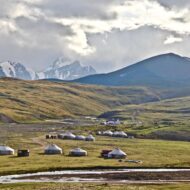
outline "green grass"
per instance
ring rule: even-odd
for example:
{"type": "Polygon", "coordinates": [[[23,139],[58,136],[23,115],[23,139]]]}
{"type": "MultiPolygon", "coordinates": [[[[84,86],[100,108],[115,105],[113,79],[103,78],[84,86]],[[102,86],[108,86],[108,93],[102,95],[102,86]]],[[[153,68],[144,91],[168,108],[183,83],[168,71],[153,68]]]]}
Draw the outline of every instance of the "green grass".
{"type": "Polygon", "coordinates": [[[100,183],[98,184],[88,183],[89,184],[84,183],[80,184],[72,183],[63,183],[65,184],[59,183],[36,183],[38,184],[33,183],[29,183],[27,184],[12,184],[0,185],[0,189],[3,190],[13,190],[11,189],[18,190],[103,190],[101,189],[108,190],[189,190],[190,188],[190,184],[183,184],[163,185],[139,185],[113,184],[103,183],[105,184],[100,183]]]}
{"type": "MultiPolygon", "coordinates": [[[[10,132],[6,132],[6,129],[1,127],[2,134],[0,134],[1,142],[4,142],[15,149],[22,148],[29,148],[31,152],[30,157],[26,158],[19,158],[15,156],[0,156],[0,175],[10,174],[31,172],[42,171],[59,170],[64,169],[83,169],[88,168],[111,167],[182,167],[190,167],[190,162],[189,158],[190,152],[190,142],[180,142],[157,140],[129,139],[124,139],[105,137],[96,137],[96,142],[91,142],[63,140],[45,140],[45,132],[31,132],[30,129],[26,126],[22,128],[18,127],[17,131],[12,131],[17,129],[13,126],[10,130],[10,132]],[[128,154],[128,159],[141,160],[144,162],[141,164],[135,164],[124,162],[118,162],[118,160],[107,159],[103,159],[99,157],[101,150],[106,149],[112,149],[116,147],[119,147],[128,154]],[[43,155],[43,147],[49,143],[54,143],[63,148],[65,155],[55,155],[51,156],[43,155]],[[76,147],[80,147],[88,151],[88,156],[79,158],[73,157],[68,156],[69,151],[76,147]]],[[[82,133],[87,135],[88,133],[82,131],[77,133],[82,133]]]]}

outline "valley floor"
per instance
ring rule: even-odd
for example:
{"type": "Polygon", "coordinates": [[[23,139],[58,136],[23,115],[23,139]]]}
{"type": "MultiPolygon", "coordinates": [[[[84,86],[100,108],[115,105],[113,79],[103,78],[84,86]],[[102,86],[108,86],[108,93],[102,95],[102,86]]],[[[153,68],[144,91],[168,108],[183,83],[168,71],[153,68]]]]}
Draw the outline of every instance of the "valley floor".
{"type": "MultiPolygon", "coordinates": [[[[58,139],[48,140],[44,138],[46,134],[52,131],[60,132],[66,129],[69,130],[62,124],[48,124],[50,125],[40,124],[30,125],[4,125],[0,126],[1,131],[0,136],[1,144],[6,144],[15,149],[30,149],[30,157],[24,157],[20,158],[15,155],[13,156],[0,156],[0,175],[4,175],[35,172],[42,171],[49,171],[67,169],[86,169],[91,168],[95,169],[100,168],[164,168],[190,168],[190,162],[189,158],[190,152],[190,144],[189,142],[157,140],[145,139],[128,139],[96,136],[96,142],[91,142],[71,140],[62,140],[58,139]],[[118,160],[104,159],[100,157],[100,152],[104,149],[113,149],[117,146],[127,153],[127,159],[120,162],[118,160]],[[54,143],[64,149],[64,155],[56,155],[48,156],[43,154],[44,150],[44,147],[50,143],[54,143]],[[67,156],[70,150],[77,147],[80,147],[88,151],[88,156],[79,158],[67,156]],[[126,161],[129,160],[139,160],[143,163],[131,163],[126,161]]],[[[87,128],[83,129],[71,127],[70,129],[76,134],[88,135],[91,131],[91,126],[88,131],[87,128]]]]}

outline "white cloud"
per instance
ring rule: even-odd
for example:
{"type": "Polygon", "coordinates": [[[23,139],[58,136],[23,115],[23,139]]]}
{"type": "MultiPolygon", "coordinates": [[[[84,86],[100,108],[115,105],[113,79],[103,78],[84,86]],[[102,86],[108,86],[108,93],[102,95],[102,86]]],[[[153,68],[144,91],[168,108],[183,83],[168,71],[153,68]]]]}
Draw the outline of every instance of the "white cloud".
{"type": "MultiPolygon", "coordinates": [[[[164,0],[78,0],[42,0],[2,0],[0,8],[0,58],[10,59],[11,56],[15,57],[31,64],[35,63],[33,67],[36,68],[47,67],[42,65],[51,63],[53,55],[63,54],[67,57],[76,58],[83,60],[89,60],[93,65],[97,60],[111,64],[106,69],[113,69],[142,57],[143,52],[145,54],[150,51],[150,55],[156,53],[169,51],[179,49],[181,53],[183,48],[180,43],[174,42],[182,42],[183,37],[189,39],[190,31],[190,2],[186,0],[179,1],[175,0],[169,0],[164,5],[164,0]],[[4,53],[3,49],[9,49],[15,54],[4,53]],[[155,40],[160,40],[159,46],[154,46],[155,40]],[[127,35],[135,33],[133,40],[127,35]],[[34,56],[33,52],[43,52],[38,54],[34,56]],[[145,27],[147,30],[140,30],[145,27]],[[167,47],[165,44],[171,44],[167,47]],[[184,2],[186,6],[182,6],[184,2]],[[8,40],[5,43],[4,39],[8,40]],[[134,48],[128,48],[129,46],[134,48]]],[[[103,70],[105,66],[96,65],[103,70]]]]}
{"type": "Polygon", "coordinates": [[[164,44],[172,44],[177,42],[181,42],[184,40],[182,38],[173,36],[174,35],[169,35],[171,36],[168,36],[164,42],[164,44]]]}

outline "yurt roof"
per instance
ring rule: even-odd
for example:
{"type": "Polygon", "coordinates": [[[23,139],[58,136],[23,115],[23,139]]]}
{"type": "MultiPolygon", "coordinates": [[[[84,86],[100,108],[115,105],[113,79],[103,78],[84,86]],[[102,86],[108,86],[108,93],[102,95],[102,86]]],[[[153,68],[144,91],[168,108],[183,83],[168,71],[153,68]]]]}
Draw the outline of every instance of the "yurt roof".
{"type": "Polygon", "coordinates": [[[0,145],[0,151],[13,151],[15,150],[9,147],[4,145],[0,145]]]}
{"type": "Polygon", "coordinates": [[[126,153],[121,150],[122,149],[117,148],[115,149],[108,154],[113,155],[125,155],[126,157],[126,153]]]}
{"type": "Polygon", "coordinates": [[[73,152],[80,152],[78,153],[83,152],[87,153],[88,152],[80,148],[76,148],[70,151],[73,152]]]}
{"type": "Polygon", "coordinates": [[[54,144],[52,144],[48,145],[45,149],[46,150],[63,150],[61,148],[54,144]]]}

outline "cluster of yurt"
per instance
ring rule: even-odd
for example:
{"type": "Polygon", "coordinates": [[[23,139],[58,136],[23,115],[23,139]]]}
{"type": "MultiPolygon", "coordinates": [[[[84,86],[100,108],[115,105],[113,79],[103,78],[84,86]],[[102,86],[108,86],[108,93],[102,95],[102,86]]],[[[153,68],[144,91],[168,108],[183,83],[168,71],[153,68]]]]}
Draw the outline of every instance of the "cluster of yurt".
{"type": "Polygon", "coordinates": [[[9,146],[1,145],[0,148],[0,155],[14,155],[14,151],[15,153],[14,149],[10,148],[9,146]]]}
{"type": "Polygon", "coordinates": [[[59,134],[58,137],[60,139],[74,140],[85,141],[95,141],[95,137],[94,137],[91,135],[89,135],[86,137],[82,135],[74,135],[73,133],[69,132],[61,134],[59,134]]]}
{"type": "MultiPolygon", "coordinates": [[[[62,148],[61,148],[58,146],[54,144],[51,144],[47,146],[44,151],[44,154],[48,155],[63,154],[63,152],[62,148]]],[[[69,153],[69,156],[75,156],[79,157],[83,156],[87,156],[87,151],[84,150],[80,148],[74,148],[76,149],[72,149],[69,153]]]]}
{"type": "Polygon", "coordinates": [[[119,119],[111,119],[113,120],[108,120],[104,122],[100,123],[107,126],[114,126],[122,124],[121,123],[119,119]]]}
{"type": "Polygon", "coordinates": [[[72,150],[69,152],[70,157],[71,156],[77,156],[75,157],[87,156],[87,151],[84,150],[80,148],[76,148],[72,150]]]}
{"type": "Polygon", "coordinates": [[[105,136],[115,137],[126,138],[129,136],[124,132],[122,131],[115,131],[113,132],[109,130],[105,131],[102,131],[104,132],[99,131],[95,134],[105,136]]]}

